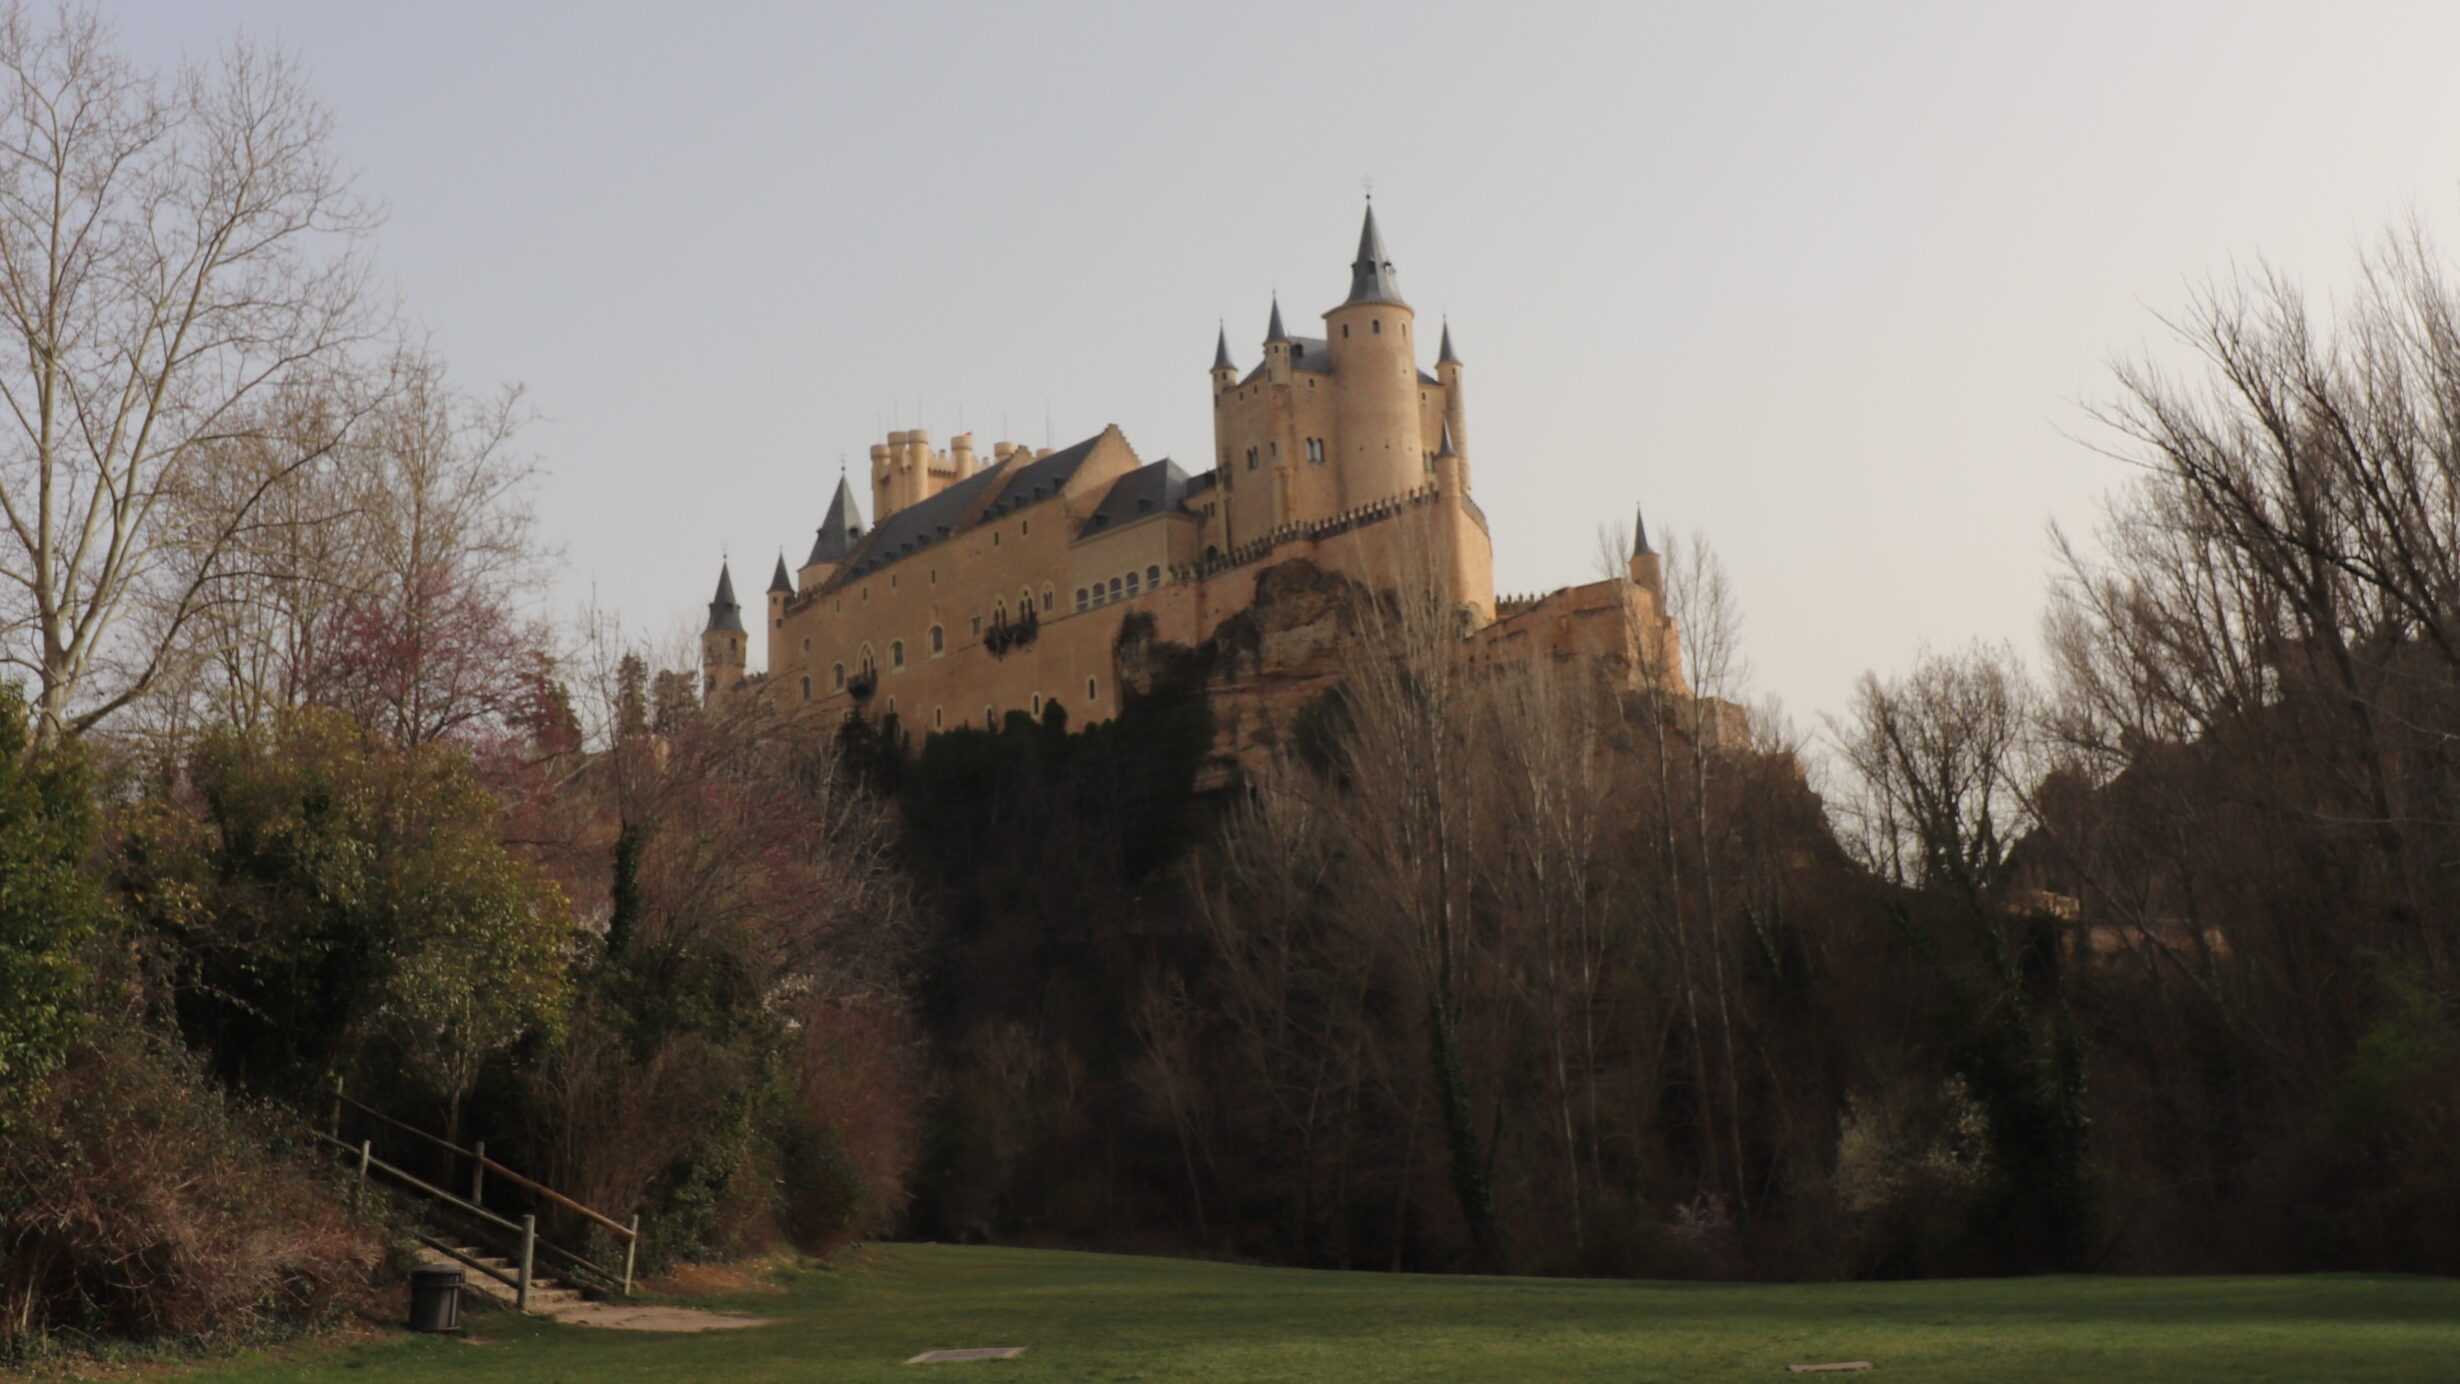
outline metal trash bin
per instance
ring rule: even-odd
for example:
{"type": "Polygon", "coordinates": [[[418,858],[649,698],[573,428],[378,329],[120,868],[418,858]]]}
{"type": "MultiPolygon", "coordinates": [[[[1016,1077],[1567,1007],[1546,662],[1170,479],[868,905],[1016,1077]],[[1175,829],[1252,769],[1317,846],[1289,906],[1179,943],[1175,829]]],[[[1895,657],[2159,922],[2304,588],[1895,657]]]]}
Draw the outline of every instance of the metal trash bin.
{"type": "Polygon", "coordinates": [[[411,1301],[408,1325],[411,1330],[423,1332],[450,1332],[458,1330],[464,1270],[457,1267],[428,1266],[414,1269],[410,1272],[411,1301]]]}

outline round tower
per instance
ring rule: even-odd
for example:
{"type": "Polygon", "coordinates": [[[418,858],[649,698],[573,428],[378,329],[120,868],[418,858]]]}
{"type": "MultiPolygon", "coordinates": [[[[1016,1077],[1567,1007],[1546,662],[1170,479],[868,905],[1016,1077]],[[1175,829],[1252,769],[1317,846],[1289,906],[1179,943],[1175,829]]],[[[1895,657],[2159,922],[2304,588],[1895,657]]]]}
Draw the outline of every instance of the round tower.
{"type": "Polygon", "coordinates": [[[795,588],[780,550],[771,582],[766,593],[768,623],[765,640],[765,666],[772,671],[782,668],[785,662],[783,624],[787,604],[795,594],[795,588]]]}
{"type": "Polygon", "coordinates": [[[1218,329],[1216,356],[1210,368],[1214,402],[1217,409],[1221,406],[1228,392],[1236,383],[1237,371],[1227,348],[1226,323],[1218,329]]]}
{"type": "Polygon", "coordinates": [[[1462,361],[1456,356],[1447,319],[1442,327],[1436,375],[1444,391],[1444,430],[1446,443],[1457,459],[1461,485],[1465,490],[1468,485],[1467,453],[1468,435],[1465,423],[1465,407],[1462,390],[1462,361]]]}
{"type": "Polygon", "coordinates": [[[1402,298],[1370,204],[1366,212],[1349,295],[1339,306],[1324,314],[1333,373],[1335,416],[1334,456],[1343,508],[1355,508],[1425,486],[1430,481],[1421,426],[1413,338],[1414,313],[1402,298]]]}
{"type": "Polygon", "coordinates": [[[709,619],[702,635],[703,689],[704,701],[729,693],[745,677],[748,638],[731,582],[730,568],[722,561],[721,574],[714,598],[709,605],[709,619]]]}

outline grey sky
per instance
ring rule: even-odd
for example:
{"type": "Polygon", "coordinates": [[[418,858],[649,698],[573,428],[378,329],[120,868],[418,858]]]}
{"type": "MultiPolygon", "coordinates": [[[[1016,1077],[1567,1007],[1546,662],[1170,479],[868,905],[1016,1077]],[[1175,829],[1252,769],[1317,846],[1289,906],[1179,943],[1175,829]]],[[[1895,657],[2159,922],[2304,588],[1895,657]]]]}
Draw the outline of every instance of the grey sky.
{"type": "Polygon", "coordinates": [[[1803,717],[1838,708],[1861,669],[1904,667],[1920,644],[2006,636],[2030,650],[2047,567],[2046,520],[2084,527],[2123,469],[2071,441],[2114,356],[2143,349],[2193,281],[2262,255],[2323,290],[2346,282],[2353,247],[2411,210],[2440,227],[2460,205],[2459,5],[2312,3],[1558,4],[672,5],[146,0],[109,9],[146,57],[203,51],[240,26],[293,48],[337,113],[342,151],[391,210],[380,259],[468,384],[523,380],[546,419],[528,438],[549,467],[541,517],[568,550],[567,604],[590,592],[644,632],[699,618],[723,546],[756,591],[780,548],[799,561],[839,469],[889,426],[1068,442],[1116,421],[1142,455],[1206,464],[1214,319],[1251,365],[1275,285],[1298,326],[1338,299],[1368,174],[1404,290],[1425,319],[1448,311],[1465,361],[1477,493],[1494,526],[1499,588],[1534,591],[1592,576],[1595,528],[1645,501],[1653,526],[1706,533],[1735,576],[1757,683],[1803,717]]]}

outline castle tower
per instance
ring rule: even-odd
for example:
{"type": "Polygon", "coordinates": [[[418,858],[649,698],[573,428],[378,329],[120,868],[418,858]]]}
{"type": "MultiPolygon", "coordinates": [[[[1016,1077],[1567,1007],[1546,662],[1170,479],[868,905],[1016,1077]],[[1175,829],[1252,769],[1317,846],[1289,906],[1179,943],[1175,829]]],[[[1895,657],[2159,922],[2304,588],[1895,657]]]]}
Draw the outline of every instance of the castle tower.
{"type": "Polygon", "coordinates": [[[1218,410],[1226,393],[1236,383],[1237,371],[1228,351],[1225,324],[1218,329],[1216,355],[1210,370],[1215,405],[1218,410]]]}
{"type": "Polygon", "coordinates": [[[1402,297],[1370,203],[1366,212],[1348,298],[1324,315],[1335,384],[1334,450],[1341,506],[1351,509],[1422,487],[1428,482],[1413,340],[1414,314],[1402,297]]]}
{"type": "Polygon", "coordinates": [[[1459,459],[1461,486],[1465,491],[1470,483],[1466,453],[1468,441],[1461,379],[1463,362],[1456,356],[1447,318],[1442,327],[1436,373],[1444,391],[1444,424],[1447,444],[1459,459]]]}
{"type": "Polygon", "coordinates": [[[702,636],[703,685],[704,702],[731,691],[745,676],[748,639],[733,590],[729,566],[722,562],[721,574],[714,598],[709,604],[709,617],[702,636]]]}
{"type": "Polygon", "coordinates": [[[772,579],[766,592],[768,624],[765,643],[766,653],[765,666],[772,671],[783,667],[783,627],[787,604],[795,593],[795,588],[784,562],[781,550],[778,556],[772,579]]]}
{"type": "Polygon", "coordinates": [[[798,574],[800,589],[806,592],[816,590],[830,581],[850,556],[864,531],[862,514],[847,479],[842,476],[816,537],[809,556],[798,574]]]}
{"type": "Polygon", "coordinates": [[[1633,584],[1650,592],[1658,600],[1661,610],[1664,602],[1664,592],[1660,557],[1651,546],[1646,530],[1644,513],[1636,507],[1632,553],[1628,561],[1628,573],[1633,584]]]}

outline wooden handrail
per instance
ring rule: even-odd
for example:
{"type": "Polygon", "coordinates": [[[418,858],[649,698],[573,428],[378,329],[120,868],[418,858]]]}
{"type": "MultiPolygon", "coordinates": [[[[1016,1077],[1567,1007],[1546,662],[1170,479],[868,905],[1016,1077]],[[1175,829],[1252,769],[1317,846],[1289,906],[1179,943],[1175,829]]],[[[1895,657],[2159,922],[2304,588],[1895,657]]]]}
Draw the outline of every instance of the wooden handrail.
{"type": "Polygon", "coordinates": [[[337,1088],[333,1095],[336,1100],[388,1125],[462,1156],[473,1156],[472,1152],[435,1135],[387,1115],[349,1097],[337,1088]]]}
{"type": "Polygon", "coordinates": [[[482,1218],[505,1229],[518,1233],[521,1227],[517,1223],[465,1200],[366,1152],[362,1146],[352,1145],[317,1131],[315,1137],[361,1157],[366,1166],[379,1170],[431,1196],[482,1218]]]}
{"type": "Polygon", "coordinates": [[[478,1161],[487,1169],[567,1209],[593,1220],[629,1242],[637,1235],[638,1231],[483,1156],[478,1161]]]}
{"type": "Polygon", "coordinates": [[[519,1294],[520,1286],[513,1277],[504,1272],[494,1269],[440,1240],[424,1233],[413,1231],[414,1235],[421,1243],[502,1284],[508,1289],[519,1294]]]}

